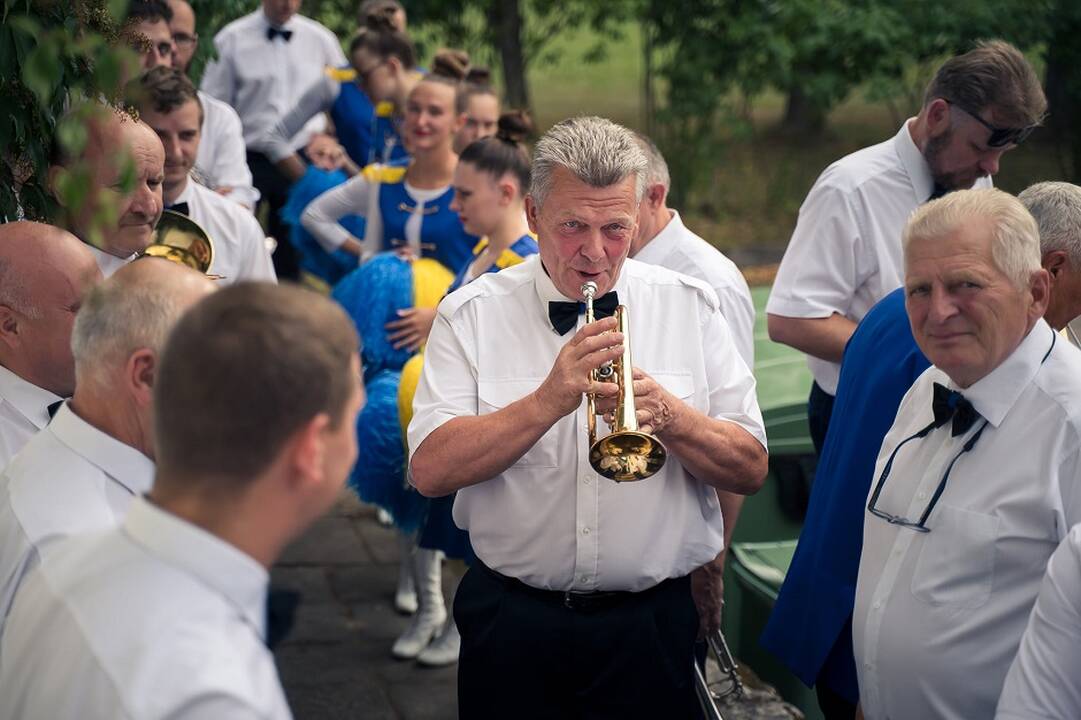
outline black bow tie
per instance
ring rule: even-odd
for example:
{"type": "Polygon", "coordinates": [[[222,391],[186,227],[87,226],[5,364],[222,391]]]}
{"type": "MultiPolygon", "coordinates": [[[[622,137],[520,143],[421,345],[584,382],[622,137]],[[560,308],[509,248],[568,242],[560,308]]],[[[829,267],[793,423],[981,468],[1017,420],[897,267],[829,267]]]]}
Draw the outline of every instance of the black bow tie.
{"type": "Polygon", "coordinates": [[[293,34],[293,31],[280,29],[273,27],[268,27],[266,31],[266,37],[268,41],[273,41],[276,36],[281,36],[285,42],[289,42],[293,34]]]}
{"type": "Polygon", "coordinates": [[[52,403],[47,406],[48,417],[52,419],[66,400],[62,399],[52,403]]]}
{"type": "Polygon", "coordinates": [[[959,392],[948,388],[938,383],[934,383],[933,390],[934,394],[932,405],[935,419],[934,427],[941,427],[953,418],[952,436],[956,437],[967,432],[980,416],[970,402],[959,392]]]}
{"type": "Polygon", "coordinates": [[[189,207],[188,203],[184,202],[180,202],[169,206],[164,209],[181,214],[187,216],[189,215],[189,207]]]}
{"type": "MultiPolygon", "coordinates": [[[[576,326],[578,315],[585,313],[585,302],[551,301],[548,304],[548,313],[551,324],[560,335],[564,335],[570,330],[576,326]]],[[[600,319],[612,316],[619,303],[617,294],[614,290],[594,300],[594,309],[595,319],[600,319]]]]}

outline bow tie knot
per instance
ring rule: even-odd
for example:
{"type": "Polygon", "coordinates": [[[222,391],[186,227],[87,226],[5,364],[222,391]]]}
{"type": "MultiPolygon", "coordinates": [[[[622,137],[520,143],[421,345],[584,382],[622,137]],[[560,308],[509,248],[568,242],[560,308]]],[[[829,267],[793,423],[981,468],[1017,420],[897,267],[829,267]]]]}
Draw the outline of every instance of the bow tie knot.
{"type": "Polygon", "coordinates": [[[268,27],[266,31],[266,36],[267,40],[272,41],[274,40],[276,36],[281,36],[285,42],[290,42],[293,32],[294,31],[281,29],[273,27],[268,27]]]}
{"type": "MultiPolygon", "coordinates": [[[[564,335],[570,330],[576,326],[578,316],[584,313],[586,306],[585,302],[551,301],[548,304],[548,313],[550,321],[553,327],[560,335],[564,335]]],[[[595,319],[600,319],[612,316],[619,304],[618,297],[616,291],[611,291],[598,298],[595,298],[593,303],[595,319]]]]}
{"type": "Polygon", "coordinates": [[[962,435],[968,431],[980,416],[971,403],[959,391],[951,390],[939,383],[934,383],[932,407],[935,419],[934,428],[941,427],[952,419],[951,435],[955,437],[962,435]]]}

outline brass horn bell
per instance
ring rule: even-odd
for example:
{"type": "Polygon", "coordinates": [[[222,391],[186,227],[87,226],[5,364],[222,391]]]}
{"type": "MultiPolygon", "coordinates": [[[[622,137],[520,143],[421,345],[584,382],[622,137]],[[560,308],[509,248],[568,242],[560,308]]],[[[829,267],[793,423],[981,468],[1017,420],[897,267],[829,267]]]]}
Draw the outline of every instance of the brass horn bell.
{"type": "Polygon", "coordinates": [[[144,255],[163,258],[188,266],[207,275],[213,263],[214,255],[213,243],[207,232],[188,216],[169,210],[165,210],[155,229],[151,243],[144,251],[144,255]]]}
{"type": "MultiPolygon", "coordinates": [[[[590,446],[589,462],[597,473],[616,482],[638,481],[649,477],[659,471],[666,461],[667,452],[662,442],[653,435],[641,432],[637,423],[632,380],[633,366],[631,360],[627,308],[621,304],[615,311],[618,331],[624,335],[624,351],[618,359],[590,372],[595,381],[614,382],[618,385],[617,401],[611,433],[597,440],[595,398],[592,393],[587,394],[588,432],[590,446]]],[[[597,291],[596,283],[587,282],[580,288],[586,302],[586,324],[594,321],[593,299],[597,291]]]]}

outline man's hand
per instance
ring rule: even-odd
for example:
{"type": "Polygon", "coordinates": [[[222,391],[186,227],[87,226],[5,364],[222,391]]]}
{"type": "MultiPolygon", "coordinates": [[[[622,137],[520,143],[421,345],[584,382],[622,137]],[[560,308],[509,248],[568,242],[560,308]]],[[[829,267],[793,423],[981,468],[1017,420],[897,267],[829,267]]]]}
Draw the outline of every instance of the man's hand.
{"type": "Polygon", "coordinates": [[[609,317],[583,326],[560,351],[551,370],[534,395],[539,404],[554,418],[564,417],[579,407],[584,393],[593,392],[598,399],[614,397],[619,390],[615,383],[594,381],[590,380],[590,372],[620,356],[623,351],[623,335],[615,331],[617,326],[615,318],[609,317]]]}
{"type": "Polygon", "coordinates": [[[416,351],[421,345],[425,343],[430,332],[436,316],[436,308],[411,308],[399,310],[397,314],[401,318],[385,324],[385,328],[388,332],[387,339],[396,350],[404,347],[411,351],[416,351]]]}
{"type": "MultiPolygon", "coordinates": [[[[660,436],[672,420],[680,401],[672,395],[642,370],[634,367],[632,377],[636,418],[641,432],[660,436]]],[[[598,414],[603,414],[605,422],[611,427],[614,421],[615,398],[596,402],[598,414]]]]}
{"type": "Polygon", "coordinates": [[[720,629],[723,605],[724,580],[723,575],[724,552],[712,561],[691,572],[691,591],[700,619],[698,640],[703,640],[707,634],[715,632],[720,629]]]}

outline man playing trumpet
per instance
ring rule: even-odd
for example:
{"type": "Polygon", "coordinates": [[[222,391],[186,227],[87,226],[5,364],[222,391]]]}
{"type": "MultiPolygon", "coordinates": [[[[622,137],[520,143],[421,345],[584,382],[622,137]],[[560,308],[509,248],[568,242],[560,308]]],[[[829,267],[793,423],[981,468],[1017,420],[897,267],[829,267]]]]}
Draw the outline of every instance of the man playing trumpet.
{"type": "Polygon", "coordinates": [[[469,532],[478,560],[462,581],[453,608],[462,636],[459,672],[459,710],[462,717],[688,717],[699,713],[692,680],[693,643],[699,626],[687,575],[716,556],[723,546],[723,523],[714,488],[747,494],[759,489],[766,473],[765,435],[752,375],[733,344],[713,290],[696,280],[627,259],[643,189],[646,160],[630,131],[601,118],[577,117],[557,124],[537,143],[526,211],[531,230],[538,235],[539,257],[476,281],[443,299],[431,333],[409,433],[411,481],[424,495],[437,496],[457,490],[454,521],[469,532]],[[585,394],[594,395],[597,414],[613,412],[618,384],[591,378],[592,371],[620,357],[634,336],[633,398],[640,431],[657,437],[667,449],[667,462],[648,480],[617,484],[597,474],[590,465],[585,394]],[[594,282],[596,322],[585,323],[582,285],[594,282]],[[619,303],[628,307],[629,333],[619,333],[610,314],[619,303]]]}

